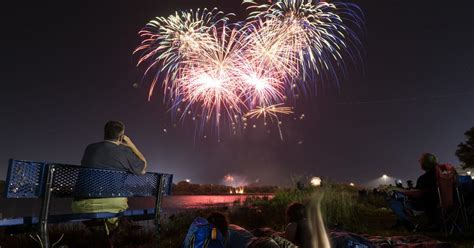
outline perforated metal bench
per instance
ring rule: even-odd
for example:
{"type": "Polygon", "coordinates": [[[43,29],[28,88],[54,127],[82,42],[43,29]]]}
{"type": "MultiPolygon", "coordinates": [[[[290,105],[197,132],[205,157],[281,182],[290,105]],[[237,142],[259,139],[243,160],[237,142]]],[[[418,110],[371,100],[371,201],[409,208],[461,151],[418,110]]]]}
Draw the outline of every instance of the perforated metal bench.
{"type": "Polygon", "coordinates": [[[139,176],[123,171],[109,170],[90,168],[80,166],[55,163],[15,160],[10,159],[5,187],[5,198],[39,198],[41,202],[41,211],[38,216],[33,216],[17,218],[0,219],[0,227],[22,225],[39,227],[40,235],[45,248],[49,248],[48,224],[80,221],[96,219],[102,219],[125,216],[138,217],[143,220],[154,220],[158,236],[160,227],[159,222],[162,196],[171,195],[172,174],[150,173],[139,176]],[[91,213],[50,215],[51,197],[71,198],[151,197],[156,197],[155,208],[129,210],[119,213],[91,213]]]}

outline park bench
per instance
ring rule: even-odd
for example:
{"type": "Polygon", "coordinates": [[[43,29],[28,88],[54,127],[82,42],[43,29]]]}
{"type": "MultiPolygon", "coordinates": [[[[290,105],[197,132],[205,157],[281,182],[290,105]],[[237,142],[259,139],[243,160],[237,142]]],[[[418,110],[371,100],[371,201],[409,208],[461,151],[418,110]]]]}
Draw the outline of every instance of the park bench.
{"type": "Polygon", "coordinates": [[[159,233],[159,224],[162,196],[171,195],[172,178],[171,174],[154,173],[150,172],[143,175],[135,175],[124,171],[90,168],[79,166],[56,163],[14,160],[10,158],[5,186],[4,198],[35,198],[41,200],[41,210],[38,216],[0,219],[0,227],[23,226],[39,229],[39,234],[44,248],[50,247],[48,231],[48,224],[102,219],[125,216],[142,220],[155,220],[157,236],[159,233]],[[154,208],[127,210],[120,213],[88,213],[72,214],[50,215],[50,206],[52,197],[65,198],[142,197],[156,197],[154,208]]]}

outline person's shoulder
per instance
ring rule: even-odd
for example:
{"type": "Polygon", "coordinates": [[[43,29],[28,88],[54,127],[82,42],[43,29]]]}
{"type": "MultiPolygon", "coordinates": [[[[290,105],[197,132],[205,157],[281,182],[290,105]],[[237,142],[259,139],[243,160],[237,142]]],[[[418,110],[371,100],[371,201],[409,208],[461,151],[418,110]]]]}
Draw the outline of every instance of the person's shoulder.
{"type": "Polygon", "coordinates": [[[288,223],[285,229],[288,230],[296,230],[296,229],[298,225],[298,223],[296,222],[291,222],[289,223],[288,223]]]}
{"type": "Polygon", "coordinates": [[[123,151],[126,152],[132,152],[130,148],[131,147],[129,147],[125,145],[121,144],[117,146],[116,145],[117,150],[123,151]]]}
{"type": "Polygon", "coordinates": [[[99,142],[92,143],[87,146],[87,149],[94,148],[102,146],[103,146],[108,142],[101,141],[99,142]]]}

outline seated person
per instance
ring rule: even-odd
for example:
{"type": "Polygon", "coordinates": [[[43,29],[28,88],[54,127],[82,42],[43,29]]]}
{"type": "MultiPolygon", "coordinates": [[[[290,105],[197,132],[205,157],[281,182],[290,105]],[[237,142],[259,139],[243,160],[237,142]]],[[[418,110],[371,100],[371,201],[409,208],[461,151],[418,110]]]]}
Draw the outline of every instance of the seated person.
{"type": "Polygon", "coordinates": [[[212,224],[219,230],[226,240],[226,248],[246,248],[254,237],[249,231],[239,226],[235,225],[229,223],[226,216],[222,213],[218,212],[213,212],[207,218],[208,222],[212,224]]]}
{"type": "Polygon", "coordinates": [[[226,241],[224,247],[229,248],[268,247],[283,248],[297,248],[294,244],[283,238],[275,234],[275,232],[267,228],[257,229],[260,230],[269,230],[267,231],[257,231],[259,237],[254,236],[251,232],[237,225],[231,224],[230,225],[225,215],[219,212],[213,212],[208,216],[207,221],[215,226],[223,235],[226,241]]]}
{"type": "MultiPolygon", "coordinates": [[[[104,130],[104,141],[88,145],[82,158],[81,165],[93,168],[123,170],[138,175],[142,175],[146,173],[147,163],[143,155],[134,144],[129,137],[124,134],[125,129],[124,124],[118,121],[110,121],[106,123],[104,130]]],[[[127,198],[123,197],[117,197],[115,198],[98,198],[76,199],[73,202],[71,208],[74,213],[86,213],[105,212],[116,213],[124,211],[128,208],[127,198]]],[[[117,218],[111,218],[105,224],[106,232],[109,233],[109,229],[116,227],[117,223],[117,218]]]]}
{"type": "MultiPolygon", "coordinates": [[[[414,210],[425,212],[428,217],[429,221],[433,221],[437,220],[437,207],[438,203],[437,186],[436,173],[435,169],[438,164],[437,157],[429,153],[424,153],[419,160],[419,163],[422,169],[426,172],[418,178],[415,189],[411,190],[406,190],[396,189],[392,198],[389,202],[390,207],[398,218],[397,225],[400,224],[404,225],[408,230],[414,230],[415,226],[410,220],[406,212],[414,210]]],[[[434,222],[429,224],[435,224],[434,222]]]]}
{"type": "Polygon", "coordinates": [[[311,247],[311,234],[306,216],[306,209],[304,205],[300,203],[292,203],[288,208],[286,213],[287,215],[287,219],[289,223],[286,228],[284,236],[285,238],[299,247],[305,248],[307,247],[311,247]]]}

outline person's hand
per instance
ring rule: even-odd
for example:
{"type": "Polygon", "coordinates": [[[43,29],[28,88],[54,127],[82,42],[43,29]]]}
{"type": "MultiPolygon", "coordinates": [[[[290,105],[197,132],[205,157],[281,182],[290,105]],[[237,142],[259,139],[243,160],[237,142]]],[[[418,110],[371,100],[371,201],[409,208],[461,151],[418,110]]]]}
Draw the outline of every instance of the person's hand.
{"type": "Polygon", "coordinates": [[[123,136],[122,143],[128,146],[130,146],[130,144],[133,144],[131,140],[128,136],[124,135],[123,136]]]}

